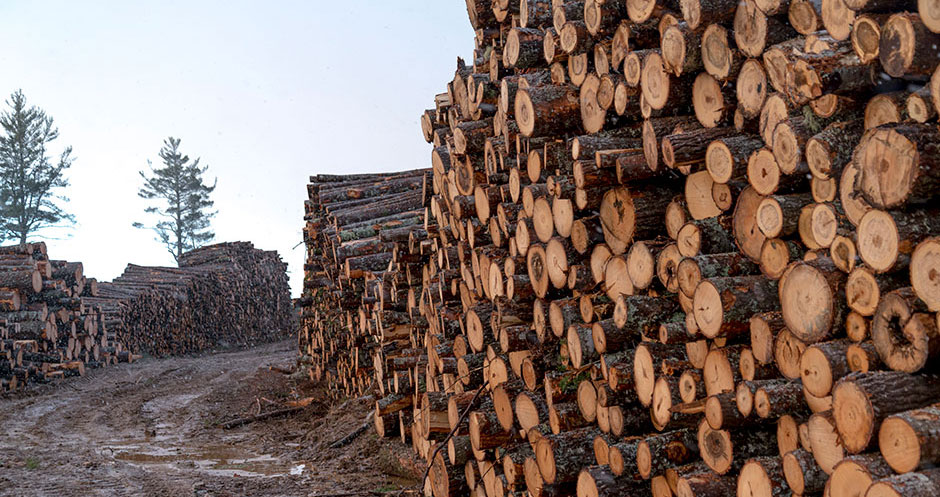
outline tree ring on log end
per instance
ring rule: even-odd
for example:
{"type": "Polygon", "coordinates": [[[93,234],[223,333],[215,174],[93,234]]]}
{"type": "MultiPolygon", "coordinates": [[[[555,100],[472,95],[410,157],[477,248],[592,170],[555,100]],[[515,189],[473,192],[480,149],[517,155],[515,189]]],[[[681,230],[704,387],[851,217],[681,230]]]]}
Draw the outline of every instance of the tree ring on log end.
{"type": "Polygon", "coordinates": [[[773,238],[767,238],[764,243],[761,250],[760,261],[760,266],[764,275],[772,279],[779,279],[784,273],[790,262],[790,250],[787,244],[784,240],[773,238]]]}
{"type": "Polygon", "coordinates": [[[857,248],[861,259],[877,272],[883,272],[889,270],[895,263],[898,257],[899,237],[896,224],[890,214],[877,210],[871,210],[863,216],[859,223],[857,232],[858,244],[857,248]]]}
{"type": "Polygon", "coordinates": [[[720,140],[715,140],[710,143],[706,150],[706,167],[714,182],[722,184],[726,183],[730,180],[734,169],[733,156],[727,145],[720,140]]]}
{"type": "Polygon", "coordinates": [[[797,137],[789,123],[785,122],[781,122],[775,128],[772,135],[773,153],[780,169],[785,174],[790,174],[796,171],[803,153],[797,137]]]}
{"type": "Polygon", "coordinates": [[[657,110],[661,109],[667,104],[669,95],[670,83],[669,76],[666,70],[661,56],[657,52],[649,53],[643,62],[643,66],[641,74],[641,91],[647,103],[652,109],[657,110]]]}
{"type": "Polygon", "coordinates": [[[918,371],[926,365],[930,352],[930,341],[936,342],[936,323],[933,317],[925,313],[917,313],[898,292],[890,292],[882,298],[871,324],[872,340],[879,355],[886,365],[893,370],[911,373],[918,371]]]}
{"type": "Polygon", "coordinates": [[[814,239],[823,247],[830,247],[838,234],[839,222],[834,208],[829,204],[817,204],[812,208],[811,215],[811,223],[814,239]]]}
{"type": "Polygon", "coordinates": [[[827,484],[832,488],[837,488],[846,493],[841,495],[866,495],[866,492],[871,485],[874,475],[863,465],[851,459],[848,459],[839,463],[835,466],[827,484]]]}
{"type": "Polygon", "coordinates": [[[727,30],[719,24],[712,24],[707,27],[702,35],[701,41],[702,49],[702,61],[705,72],[719,79],[725,79],[729,77],[732,65],[732,54],[728,43],[727,34],[727,30]]]}
{"type": "Polygon", "coordinates": [[[672,387],[666,377],[661,376],[655,382],[650,413],[654,428],[658,430],[665,429],[672,417],[672,401],[673,395],[671,389],[672,387]]]}
{"type": "Polygon", "coordinates": [[[581,118],[584,128],[587,133],[597,133],[603,129],[606,118],[606,109],[599,105],[597,95],[600,84],[600,80],[593,72],[587,76],[585,80],[581,85],[579,94],[581,118]]]}
{"type": "Polygon", "coordinates": [[[879,433],[879,448],[886,462],[898,473],[904,473],[916,470],[920,465],[922,449],[920,439],[917,433],[908,422],[901,418],[892,416],[885,419],[882,424],[879,433]]]}
{"type": "Polygon", "coordinates": [[[762,200],[757,209],[757,224],[763,234],[769,238],[774,238],[778,236],[783,229],[784,215],[778,201],[771,196],[762,200]]]}
{"type": "Polygon", "coordinates": [[[858,453],[866,447],[871,439],[875,421],[874,410],[866,393],[853,382],[841,382],[833,389],[833,413],[837,431],[842,440],[847,451],[851,453],[858,453]]]}
{"type": "Polygon", "coordinates": [[[843,459],[845,455],[845,451],[840,441],[839,435],[834,427],[830,412],[828,413],[817,413],[812,415],[807,423],[808,427],[808,436],[811,441],[811,445],[814,458],[816,462],[825,473],[831,474],[835,465],[843,459]]]}
{"type": "Polygon", "coordinates": [[[747,172],[748,181],[757,193],[761,195],[769,195],[775,192],[779,184],[781,172],[772,151],[766,148],[763,148],[753,153],[748,159],[747,172]]]}
{"type": "Polygon", "coordinates": [[[725,474],[730,470],[733,456],[733,451],[730,433],[723,430],[714,430],[709,427],[706,420],[702,420],[699,426],[697,435],[698,443],[703,460],[709,468],[719,474],[725,474]]]}
{"type": "Polygon", "coordinates": [[[686,258],[680,261],[676,270],[679,287],[683,294],[694,297],[695,289],[702,280],[702,274],[699,266],[694,259],[686,258]]]}
{"type": "Polygon", "coordinates": [[[816,10],[812,2],[804,0],[797,0],[790,3],[788,14],[788,19],[790,23],[797,32],[803,35],[809,35],[815,32],[817,29],[819,21],[816,10]]]}
{"type": "Polygon", "coordinates": [[[767,97],[767,76],[760,62],[755,59],[748,59],[743,63],[736,82],[736,95],[738,104],[744,117],[751,118],[758,116],[767,97]]]}
{"type": "Polygon", "coordinates": [[[536,459],[540,474],[546,483],[554,483],[556,472],[556,466],[551,439],[544,437],[537,442],[535,451],[536,453],[536,459]]]}
{"type": "Polygon", "coordinates": [[[886,73],[894,77],[903,77],[912,63],[918,42],[911,19],[906,14],[893,14],[882,27],[880,42],[880,60],[886,73]]]}
{"type": "Polygon", "coordinates": [[[878,283],[870,269],[862,267],[855,269],[849,273],[846,283],[846,300],[849,308],[864,316],[870,316],[874,315],[881,297],[878,283]]]}
{"type": "Polygon", "coordinates": [[[674,243],[666,246],[660,253],[657,262],[657,275],[660,281],[667,290],[671,292],[676,292],[679,288],[677,274],[678,265],[682,257],[676,244],[674,243]]]}
{"type": "Polygon", "coordinates": [[[920,243],[915,249],[912,256],[910,266],[910,280],[913,288],[918,297],[926,303],[929,310],[934,311],[940,310],[940,238],[931,238],[920,243]]]}
{"type": "Polygon", "coordinates": [[[527,265],[530,281],[537,296],[544,298],[548,291],[549,285],[549,277],[546,265],[545,249],[539,245],[532,245],[527,252],[527,265]]]}
{"type": "Polygon", "coordinates": [[[866,134],[859,145],[862,151],[858,164],[860,174],[857,182],[859,190],[878,207],[890,208],[902,205],[907,200],[918,169],[919,157],[916,145],[903,135],[892,129],[875,129],[866,134]]]}
{"type": "Polygon", "coordinates": [[[870,63],[878,58],[881,35],[881,28],[876,20],[868,16],[862,16],[856,19],[851,36],[851,41],[856,53],[863,64],[870,63]]]}
{"type": "Polygon", "coordinates": [[[701,230],[695,223],[686,223],[679,231],[677,238],[677,245],[680,254],[684,257],[693,257],[700,254],[701,247],[701,230]]]}
{"type": "Polygon", "coordinates": [[[779,293],[782,316],[789,330],[803,340],[814,341],[825,336],[831,328],[834,315],[833,302],[835,298],[825,276],[817,269],[803,262],[795,262],[785,271],[780,280],[779,293]]]}
{"type": "Polygon", "coordinates": [[[740,472],[737,481],[737,496],[744,497],[770,496],[775,494],[771,480],[763,466],[758,461],[750,460],[745,463],[740,472]]]}
{"type": "Polygon", "coordinates": [[[705,73],[700,73],[694,81],[692,98],[693,102],[693,107],[696,117],[701,124],[707,128],[713,128],[718,125],[725,113],[725,109],[726,105],[720,84],[712,75],[705,73]]]}
{"type": "Polygon", "coordinates": [[[739,194],[734,211],[733,222],[733,230],[736,242],[742,253],[752,260],[759,261],[766,237],[760,232],[755,220],[755,212],[762,199],[761,195],[755,191],[753,187],[748,186],[739,194]]]}
{"type": "Polygon", "coordinates": [[[832,38],[838,41],[846,40],[850,36],[856,13],[847,6],[844,0],[822,0],[821,5],[821,15],[824,27],[832,38]]]}
{"type": "Polygon", "coordinates": [[[648,166],[652,171],[656,171],[658,168],[658,156],[659,152],[658,139],[653,125],[648,121],[644,121],[642,132],[643,152],[648,166]]]}
{"type": "Polygon", "coordinates": [[[634,360],[634,379],[635,387],[640,403],[645,406],[651,405],[653,391],[655,382],[655,367],[653,359],[647,347],[641,345],[635,349],[634,360]]]}
{"type": "Polygon", "coordinates": [[[929,30],[935,33],[940,33],[940,1],[936,0],[918,0],[918,10],[921,20],[929,30]]]}
{"type": "Polygon", "coordinates": [[[802,495],[805,488],[805,479],[803,470],[795,454],[789,452],[783,455],[782,462],[782,467],[785,479],[792,491],[797,495],[802,495]]]}
{"type": "Polygon", "coordinates": [[[735,41],[740,50],[748,56],[753,57],[759,57],[765,48],[767,33],[767,17],[756,6],[753,2],[746,1],[739,4],[736,10],[733,24],[735,41]]]}
{"type": "Polygon", "coordinates": [[[603,197],[600,208],[600,218],[605,240],[612,253],[616,255],[623,254],[631,242],[635,228],[635,212],[632,198],[627,188],[623,187],[610,189],[603,197]]]}
{"type": "Polygon", "coordinates": [[[657,2],[654,0],[633,0],[627,2],[628,17],[635,23],[640,24],[648,20],[653,15],[657,2]]]}
{"type": "Polygon", "coordinates": [[[534,107],[531,99],[527,91],[523,90],[518,90],[515,99],[515,119],[521,133],[525,136],[531,136],[535,129],[536,120],[534,107]]]}
{"type": "Polygon", "coordinates": [[[673,74],[677,76],[680,74],[686,58],[686,41],[682,30],[677,26],[671,26],[665,30],[662,36],[661,45],[662,56],[664,61],[673,74]]]}

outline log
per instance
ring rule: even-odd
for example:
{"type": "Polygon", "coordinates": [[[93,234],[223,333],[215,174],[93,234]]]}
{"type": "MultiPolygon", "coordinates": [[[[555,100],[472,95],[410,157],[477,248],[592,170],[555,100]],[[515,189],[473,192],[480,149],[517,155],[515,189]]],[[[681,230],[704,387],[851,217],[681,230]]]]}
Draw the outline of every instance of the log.
{"type": "Polygon", "coordinates": [[[929,360],[935,358],[940,347],[940,343],[935,316],[927,313],[928,309],[916,296],[912,288],[908,287],[889,292],[879,304],[872,321],[871,332],[872,340],[880,358],[890,369],[912,373],[923,368],[929,360]]]}
{"type": "Polygon", "coordinates": [[[723,430],[714,430],[709,427],[707,422],[703,420],[698,428],[697,436],[699,448],[702,459],[711,470],[720,475],[726,474],[734,467],[740,467],[748,458],[772,453],[774,441],[771,432],[759,430],[752,430],[744,429],[731,431],[723,430]]]}
{"type": "Polygon", "coordinates": [[[750,458],[741,469],[737,482],[737,493],[738,497],[765,496],[780,496],[787,495],[790,490],[784,478],[783,466],[780,457],[768,457],[750,458]]]}
{"type": "Polygon", "coordinates": [[[873,437],[881,422],[888,415],[924,405],[936,400],[938,393],[938,381],[935,377],[921,376],[912,376],[902,372],[879,371],[866,373],[852,373],[839,381],[833,391],[833,410],[836,427],[847,451],[854,454],[862,451],[872,443],[873,437]]]}
{"type": "Polygon", "coordinates": [[[895,414],[886,418],[881,425],[878,437],[880,452],[886,463],[897,473],[905,473],[926,467],[936,463],[940,454],[937,450],[937,437],[940,432],[936,429],[938,421],[938,405],[932,405],[895,414]]]}
{"type": "Polygon", "coordinates": [[[918,497],[934,495],[940,490],[940,472],[936,469],[930,469],[922,472],[914,472],[891,476],[875,481],[866,493],[872,497],[896,497],[905,496],[918,497]]]}
{"type": "Polygon", "coordinates": [[[888,272],[896,268],[900,269],[909,262],[909,256],[915,246],[934,230],[937,217],[932,212],[926,211],[901,212],[895,211],[884,211],[873,209],[863,215],[858,224],[857,233],[857,243],[859,256],[870,268],[879,273],[888,272]]]}
{"type": "Polygon", "coordinates": [[[874,480],[892,475],[891,470],[878,454],[863,454],[847,457],[834,468],[830,484],[831,488],[836,490],[839,495],[857,495],[866,491],[874,480]]]}
{"type": "Polygon", "coordinates": [[[776,283],[761,276],[738,276],[703,280],[695,289],[693,302],[695,321],[703,335],[709,338],[714,338],[721,335],[731,336],[749,331],[751,317],[756,313],[777,310],[779,305],[773,297],[777,289],[776,283]]]}
{"type": "Polygon", "coordinates": [[[808,495],[822,492],[825,486],[828,476],[817,464],[810,452],[802,449],[798,449],[784,454],[782,459],[783,471],[787,484],[797,495],[808,495]]]}
{"type": "Polygon", "coordinates": [[[921,20],[920,15],[912,13],[899,13],[892,15],[882,27],[879,50],[879,59],[886,72],[891,76],[900,77],[908,74],[915,75],[928,75],[932,73],[940,59],[930,46],[940,41],[938,34],[928,29],[921,20]]]}
{"type": "Polygon", "coordinates": [[[779,290],[780,308],[785,322],[790,332],[805,343],[814,343],[822,340],[830,334],[834,323],[840,322],[845,311],[844,301],[837,296],[844,294],[845,275],[834,267],[832,260],[827,257],[820,257],[810,261],[800,261],[792,263],[780,279],[779,290]]]}
{"type": "Polygon", "coordinates": [[[516,95],[514,113],[521,133],[527,137],[546,136],[576,129],[580,126],[580,119],[579,98],[576,92],[569,87],[554,85],[545,85],[519,90],[516,95]]]}
{"type": "Polygon", "coordinates": [[[934,167],[933,159],[935,155],[937,129],[928,125],[913,123],[908,123],[867,131],[858,144],[856,163],[859,169],[857,187],[864,197],[872,206],[883,209],[889,209],[901,206],[908,202],[924,201],[930,198],[936,190],[935,172],[940,170],[934,167]]]}

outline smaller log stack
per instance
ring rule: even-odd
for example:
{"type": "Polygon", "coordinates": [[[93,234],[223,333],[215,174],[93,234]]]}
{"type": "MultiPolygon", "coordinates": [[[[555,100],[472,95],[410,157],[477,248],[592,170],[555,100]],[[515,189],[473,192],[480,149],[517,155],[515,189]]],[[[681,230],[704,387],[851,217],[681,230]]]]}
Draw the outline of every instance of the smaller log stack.
{"type": "Polygon", "coordinates": [[[110,283],[98,285],[100,297],[98,301],[105,313],[105,320],[119,326],[128,345],[132,350],[156,356],[195,353],[218,347],[249,346],[281,339],[287,336],[291,327],[291,305],[285,265],[276,252],[257,250],[248,242],[234,242],[207,246],[185,253],[178,268],[141,266],[129,264],[123,274],[110,283]]]}
{"type": "MultiPolygon", "coordinates": [[[[413,308],[422,288],[422,268],[426,258],[422,250],[433,230],[423,224],[430,169],[394,173],[347,175],[319,175],[311,177],[306,201],[304,238],[307,250],[301,320],[298,345],[304,361],[309,365],[311,378],[327,380],[335,396],[354,396],[387,383],[381,375],[385,368],[374,368],[377,362],[405,364],[419,357],[417,347],[428,327],[426,320],[413,308]]],[[[402,391],[408,390],[402,378],[402,391]]],[[[409,368],[403,366],[399,370],[405,373],[409,368]]]]}
{"type": "MultiPolygon", "coordinates": [[[[338,393],[376,392],[376,432],[408,440],[429,467],[426,496],[546,497],[827,495],[832,496],[940,495],[940,401],[938,312],[940,308],[940,127],[940,8],[931,0],[903,3],[866,0],[466,0],[476,37],[472,62],[458,61],[454,77],[420,119],[434,172],[419,242],[378,260],[373,286],[345,292],[353,282],[326,277],[343,269],[319,239],[308,245],[308,281],[331,288],[333,298],[307,301],[306,319],[335,330],[309,336],[301,348],[338,393]]],[[[315,215],[310,235],[319,234],[323,216],[315,215]]]]}
{"type": "Polygon", "coordinates": [[[35,382],[45,382],[52,379],[84,374],[86,369],[135,360],[135,356],[125,347],[120,327],[108,319],[107,305],[98,298],[98,285],[96,279],[84,277],[82,263],[48,259],[45,243],[40,242],[0,247],[0,391],[20,390],[35,382]]]}

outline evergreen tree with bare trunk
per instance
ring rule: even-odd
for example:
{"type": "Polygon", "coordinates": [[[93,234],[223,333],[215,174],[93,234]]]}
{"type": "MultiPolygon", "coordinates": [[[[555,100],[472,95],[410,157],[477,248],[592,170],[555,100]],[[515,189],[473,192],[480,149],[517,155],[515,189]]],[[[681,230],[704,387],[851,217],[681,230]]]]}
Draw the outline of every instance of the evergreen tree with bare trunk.
{"type": "Polygon", "coordinates": [[[158,241],[162,242],[178,263],[183,253],[199,247],[212,240],[215,236],[211,229],[211,219],[217,213],[211,209],[215,203],[209,198],[216,186],[217,178],[210,187],[202,178],[209,166],[200,166],[200,157],[192,161],[179,150],[180,138],[169,137],[164,142],[159,154],[164,167],[154,168],[153,163],[148,160],[149,176],[146,171],[139,171],[144,183],[137,195],[148,200],[155,200],[156,204],[146,208],[145,213],[156,215],[157,221],[152,227],[139,222],[133,224],[138,228],[149,228],[156,232],[158,241]]]}
{"type": "Polygon", "coordinates": [[[0,114],[0,234],[3,238],[25,243],[29,237],[41,229],[73,223],[75,218],[58,205],[57,201],[67,202],[69,198],[57,193],[70,185],[64,173],[72,165],[71,147],[66,147],[57,160],[49,155],[48,146],[60,136],[52,117],[39,107],[27,105],[25,94],[17,89],[6,102],[8,108],[0,114]]]}

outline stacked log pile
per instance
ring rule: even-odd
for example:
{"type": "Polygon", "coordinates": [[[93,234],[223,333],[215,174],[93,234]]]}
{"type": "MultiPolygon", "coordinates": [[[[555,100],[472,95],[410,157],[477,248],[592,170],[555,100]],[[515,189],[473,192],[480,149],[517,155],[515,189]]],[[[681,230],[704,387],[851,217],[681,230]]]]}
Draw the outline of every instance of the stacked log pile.
{"type": "Polygon", "coordinates": [[[323,190],[308,203],[308,283],[331,297],[306,299],[308,331],[301,345],[316,378],[329,380],[338,394],[379,393],[373,417],[379,435],[402,437],[428,462],[425,495],[505,496],[724,495],[940,495],[940,377],[936,376],[940,350],[940,218],[937,214],[940,128],[940,13],[930,0],[898,4],[871,0],[519,0],[466,0],[476,36],[473,63],[458,62],[454,78],[420,119],[425,140],[433,144],[431,189],[423,225],[394,232],[402,238],[357,280],[318,236],[327,228],[334,239],[338,227],[322,214],[323,190]]]}
{"type": "Polygon", "coordinates": [[[284,338],[290,332],[292,311],[285,265],[276,252],[256,249],[248,242],[233,242],[207,246],[185,253],[179,262],[179,268],[128,265],[123,274],[110,283],[98,284],[101,303],[107,317],[123,330],[125,343],[134,351],[159,356],[193,353],[217,347],[248,346],[284,338]]]}
{"type": "Polygon", "coordinates": [[[94,368],[134,360],[135,356],[124,346],[119,328],[111,325],[106,309],[97,298],[98,286],[96,279],[85,277],[81,263],[48,259],[45,243],[39,243],[0,247],[0,392],[22,390],[31,383],[46,382],[53,379],[85,374],[86,368],[94,368]]]}
{"type": "Polygon", "coordinates": [[[418,341],[428,326],[413,307],[420,295],[424,258],[418,248],[430,238],[424,225],[429,169],[396,173],[347,175],[319,175],[311,177],[305,209],[304,241],[307,249],[303,293],[301,299],[301,325],[298,337],[299,348],[309,366],[312,378],[328,380],[336,396],[359,396],[372,386],[373,356],[377,349],[388,343],[388,357],[416,356],[418,341]]]}

